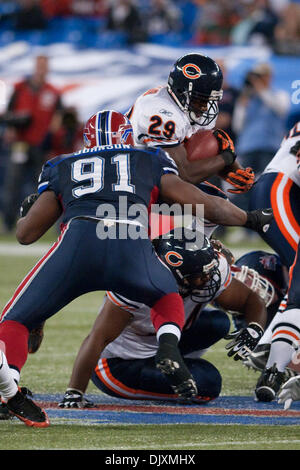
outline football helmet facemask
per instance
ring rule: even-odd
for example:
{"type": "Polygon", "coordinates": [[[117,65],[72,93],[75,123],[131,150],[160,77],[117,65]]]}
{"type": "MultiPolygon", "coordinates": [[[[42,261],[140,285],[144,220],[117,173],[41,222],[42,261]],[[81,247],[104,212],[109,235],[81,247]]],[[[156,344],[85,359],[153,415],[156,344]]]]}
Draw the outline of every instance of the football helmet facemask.
{"type": "Polygon", "coordinates": [[[246,266],[259,274],[260,281],[256,280],[256,276],[253,274],[248,277],[245,272],[241,275],[243,279],[248,281],[249,287],[257,287],[257,291],[264,299],[267,303],[267,307],[273,304],[284,296],[288,287],[288,271],[277,254],[268,252],[261,250],[252,251],[245,254],[235,261],[234,265],[239,267],[246,266]],[[271,295],[271,290],[273,293],[273,297],[270,301],[271,295]],[[252,280],[250,283],[250,276],[252,280]]]}
{"type": "Polygon", "coordinates": [[[92,148],[96,146],[120,144],[126,144],[134,146],[133,131],[132,126],[127,117],[120,113],[112,110],[102,110],[90,117],[86,124],[83,132],[84,146],[87,148],[92,148]]]}
{"type": "Polygon", "coordinates": [[[274,301],[276,296],[274,286],[267,279],[263,277],[256,271],[252,269],[245,265],[239,266],[241,267],[235,266],[231,267],[233,274],[235,278],[248,286],[252,291],[257,293],[265,303],[266,308],[270,306],[274,301]]]}
{"type": "Polygon", "coordinates": [[[213,299],[220,287],[221,283],[221,275],[219,269],[219,263],[218,256],[205,235],[195,236],[195,232],[186,228],[182,228],[182,230],[174,229],[158,238],[152,241],[157,254],[163,263],[167,265],[173,274],[179,287],[180,294],[184,297],[190,295],[193,300],[198,303],[206,303],[213,299]]]}
{"type": "Polygon", "coordinates": [[[179,58],[175,63],[169,75],[168,82],[168,91],[181,110],[188,114],[191,124],[197,124],[202,126],[206,126],[212,122],[218,115],[218,102],[222,99],[223,93],[222,89],[223,75],[219,66],[209,57],[196,53],[192,53],[179,58]]]}

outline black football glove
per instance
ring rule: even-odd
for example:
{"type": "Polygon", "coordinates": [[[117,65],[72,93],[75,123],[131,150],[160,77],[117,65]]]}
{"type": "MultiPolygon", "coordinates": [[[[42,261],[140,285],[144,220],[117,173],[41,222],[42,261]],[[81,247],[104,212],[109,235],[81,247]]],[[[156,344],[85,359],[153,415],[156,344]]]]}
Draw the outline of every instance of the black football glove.
{"type": "Polygon", "coordinates": [[[242,360],[246,358],[255,348],[259,341],[263,335],[264,331],[260,325],[256,323],[250,323],[248,326],[240,330],[227,335],[224,339],[231,339],[232,341],[225,346],[225,350],[229,350],[228,355],[230,357],[234,356],[234,360],[242,360]]]}
{"type": "Polygon", "coordinates": [[[256,231],[266,233],[269,228],[271,221],[272,223],[273,217],[273,212],[272,208],[268,208],[264,209],[259,209],[251,211],[247,211],[247,220],[245,226],[244,224],[245,227],[256,231]]]}
{"type": "Polygon", "coordinates": [[[67,389],[63,398],[63,400],[57,405],[61,408],[91,408],[95,406],[94,403],[84,397],[83,393],[78,390],[74,389],[67,389]]]}
{"type": "Polygon", "coordinates": [[[38,193],[34,193],[32,194],[31,194],[24,199],[20,207],[20,217],[25,217],[28,212],[36,200],[38,199],[39,195],[38,193]]]}
{"type": "Polygon", "coordinates": [[[297,155],[300,151],[300,140],[298,140],[295,145],[291,147],[290,152],[292,154],[296,156],[297,156],[297,155]]]}

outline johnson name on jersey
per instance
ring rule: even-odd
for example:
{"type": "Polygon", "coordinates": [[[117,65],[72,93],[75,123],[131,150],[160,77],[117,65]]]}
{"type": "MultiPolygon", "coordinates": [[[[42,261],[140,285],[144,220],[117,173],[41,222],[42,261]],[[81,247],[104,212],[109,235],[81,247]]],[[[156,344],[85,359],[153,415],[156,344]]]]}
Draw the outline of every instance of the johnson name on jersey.
{"type": "Polygon", "coordinates": [[[125,145],[118,144],[95,147],[82,150],[71,154],[59,156],[47,162],[44,166],[39,179],[38,192],[41,193],[47,190],[53,190],[60,202],[64,211],[63,222],[67,222],[74,217],[83,216],[95,217],[99,212],[99,205],[108,203],[114,207],[117,221],[130,219],[128,213],[120,213],[120,196],[126,196],[127,209],[134,204],[142,205],[147,213],[150,203],[155,202],[154,193],[156,198],[159,194],[161,177],[165,174],[170,173],[178,174],[175,162],[161,149],[145,147],[136,148],[125,145]]]}

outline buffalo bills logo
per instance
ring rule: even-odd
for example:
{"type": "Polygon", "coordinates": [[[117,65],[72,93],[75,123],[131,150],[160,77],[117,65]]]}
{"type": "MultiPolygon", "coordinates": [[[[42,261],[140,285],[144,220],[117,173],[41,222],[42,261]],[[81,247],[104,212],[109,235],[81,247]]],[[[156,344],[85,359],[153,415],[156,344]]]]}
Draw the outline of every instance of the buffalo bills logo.
{"type": "Polygon", "coordinates": [[[273,255],[266,255],[259,258],[259,261],[263,266],[266,270],[272,271],[276,271],[277,264],[277,260],[275,256],[273,255]]]}
{"type": "Polygon", "coordinates": [[[129,137],[133,137],[133,130],[131,124],[126,124],[128,125],[124,125],[120,126],[119,130],[121,133],[121,142],[123,143],[127,143],[129,138],[129,137]]]}

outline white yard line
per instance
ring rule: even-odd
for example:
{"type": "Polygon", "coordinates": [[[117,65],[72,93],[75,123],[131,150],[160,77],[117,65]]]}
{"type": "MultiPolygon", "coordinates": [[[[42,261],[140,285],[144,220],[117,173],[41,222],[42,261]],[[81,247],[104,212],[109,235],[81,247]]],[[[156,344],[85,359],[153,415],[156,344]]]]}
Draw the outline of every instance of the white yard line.
{"type": "Polygon", "coordinates": [[[48,251],[52,244],[51,243],[47,244],[46,243],[40,244],[42,243],[30,245],[22,245],[15,243],[3,242],[5,243],[0,243],[0,256],[40,256],[44,254],[48,251]]]}
{"type": "MultiPolygon", "coordinates": [[[[0,256],[41,256],[47,252],[52,245],[52,243],[47,244],[45,243],[39,243],[31,245],[21,245],[17,243],[9,242],[0,243],[0,256]]],[[[238,258],[248,251],[252,250],[252,248],[244,249],[235,248],[231,250],[237,259],[238,258]]]]}

